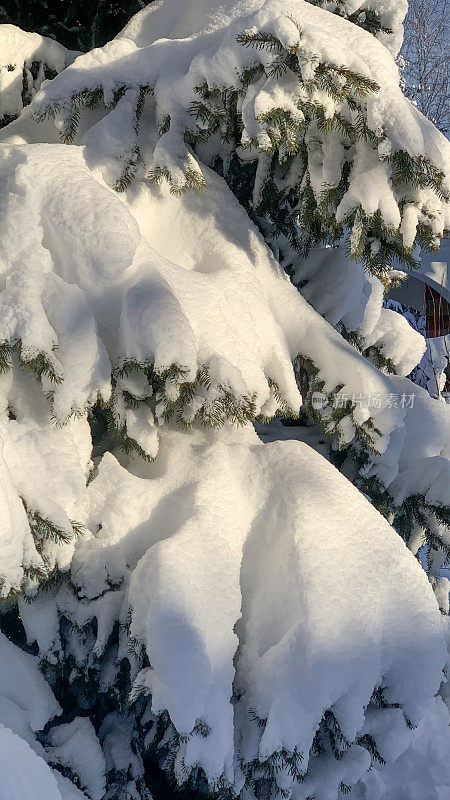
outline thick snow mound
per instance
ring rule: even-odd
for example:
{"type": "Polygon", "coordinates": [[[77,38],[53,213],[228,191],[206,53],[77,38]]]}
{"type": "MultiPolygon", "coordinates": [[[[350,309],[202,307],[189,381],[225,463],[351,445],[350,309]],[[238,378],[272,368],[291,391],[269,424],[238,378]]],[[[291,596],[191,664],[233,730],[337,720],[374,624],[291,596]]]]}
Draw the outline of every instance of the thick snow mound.
{"type": "Polygon", "coordinates": [[[68,570],[73,552],[76,530],[83,525],[87,510],[86,480],[92,445],[89,427],[86,419],[73,419],[62,429],[53,425],[42,389],[34,378],[17,371],[14,382],[9,382],[10,374],[0,378],[0,471],[1,479],[0,498],[2,561],[0,567],[1,594],[6,597],[11,591],[18,592],[24,588],[33,589],[42,578],[56,567],[68,570]],[[54,534],[45,540],[39,533],[48,523],[54,527],[54,534]],[[15,412],[14,419],[7,418],[12,408],[15,412]]]}
{"type": "MultiPolygon", "coordinates": [[[[0,456],[0,478],[1,482],[0,495],[0,518],[1,532],[0,539],[2,550],[1,585],[1,592],[4,596],[9,594],[12,588],[19,589],[23,576],[23,565],[43,568],[43,562],[36,549],[23,504],[11,479],[9,468],[1,451],[0,456]]],[[[0,440],[2,452],[4,440],[0,440]]]]}
{"type": "Polygon", "coordinates": [[[411,746],[392,764],[388,764],[382,767],[376,765],[365,777],[363,782],[364,788],[356,797],[366,800],[379,800],[379,798],[408,798],[412,800],[421,800],[425,798],[432,800],[448,800],[450,784],[450,766],[445,754],[449,753],[450,741],[449,714],[448,709],[439,696],[433,702],[412,737],[411,746]]]}
{"type": "Polygon", "coordinates": [[[394,364],[396,373],[402,376],[407,376],[420,361],[426,350],[426,341],[420,333],[412,328],[403,316],[391,309],[382,308],[379,319],[371,333],[364,338],[364,344],[366,348],[375,347],[380,349],[386,359],[389,359],[394,364]]]}
{"type": "Polygon", "coordinates": [[[399,314],[383,308],[384,286],[378,278],[367,273],[362,264],[349,261],[343,245],[333,246],[315,246],[305,261],[297,256],[293,258],[292,278],[304,298],[332,325],[350,332],[356,332],[359,336],[361,348],[366,349],[376,347],[395,369],[396,374],[406,376],[420,362],[427,346],[424,337],[410,326],[405,318],[399,314]]]}
{"type": "MultiPolygon", "coordinates": [[[[130,38],[140,45],[144,43],[149,44],[161,38],[185,38],[204,30],[210,31],[223,26],[225,20],[230,20],[241,14],[249,13],[257,9],[261,4],[261,0],[245,0],[239,4],[234,0],[224,0],[217,7],[206,0],[180,0],[176,9],[164,0],[160,0],[149,7],[136,14],[116,38],[130,38]]],[[[360,11],[360,18],[356,22],[361,24],[366,8],[378,15],[382,26],[395,30],[394,40],[398,45],[398,28],[402,23],[407,11],[407,4],[405,0],[373,0],[369,3],[361,0],[344,0],[338,4],[324,0],[313,4],[321,6],[345,17],[349,17],[360,11]]],[[[387,45],[390,40],[381,33],[380,37],[387,45]]]]}
{"type": "MultiPolygon", "coordinates": [[[[0,270],[0,353],[7,369],[0,381],[4,470],[3,491],[9,493],[5,512],[22,536],[8,534],[10,523],[3,525],[9,554],[3,573],[4,593],[21,587],[24,567],[35,571],[68,568],[74,548],[74,525],[84,524],[91,444],[86,412],[100,398],[109,404],[117,429],[147,457],[157,456],[159,430],[171,419],[184,427],[199,423],[218,426],[230,419],[242,423],[259,415],[269,418],[280,409],[298,410],[301,402],[291,361],[299,354],[313,364],[324,393],[339,392],[356,405],[336,424],[325,407],[321,416],[332,434],[349,444],[361,429],[371,436],[378,454],[372,467],[387,486],[396,478],[406,435],[417,459],[429,458],[427,440],[444,410],[427,401],[419,438],[417,425],[410,435],[405,427],[407,410],[401,402],[386,407],[385,399],[398,392],[396,385],[357,352],[299,295],[222,179],[204,167],[209,187],[203,194],[172,195],[166,185],[159,187],[140,182],[119,198],[87,164],[83,147],[57,145],[27,145],[2,147],[0,270]],[[19,498],[23,499],[34,534],[37,517],[52,522],[60,533],[58,542],[48,543],[36,553],[19,498]],[[55,428],[51,419],[67,425],[55,428]]],[[[368,345],[375,344],[396,362],[397,372],[406,372],[420,356],[423,338],[400,328],[398,318],[380,313],[379,280],[365,278],[355,265],[355,290],[364,313],[353,315],[343,296],[328,307],[314,296],[314,281],[322,269],[339,283],[343,257],[338,247],[309,270],[310,297],[333,325],[339,320],[357,329],[368,345]]],[[[442,470],[448,469],[448,453],[440,450],[442,470]]],[[[445,487],[441,479],[436,485],[444,502],[445,487]]],[[[418,484],[410,481],[411,494],[418,484]]]]}
{"type": "MultiPolygon", "coordinates": [[[[71,723],[51,728],[46,749],[35,736],[48,722],[60,714],[61,710],[50,688],[39,669],[38,659],[22,651],[0,632],[0,800],[95,800],[100,800],[104,793],[104,761],[98,741],[91,723],[86,718],[77,718],[71,723]],[[87,791],[84,795],[73,783],[49,767],[46,762],[58,764],[76,774],[87,791]]],[[[24,608],[32,614],[33,605],[24,604],[24,608]]]]}
{"type": "Polygon", "coordinates": [[[334,794],[340,782],[356,786],[372,762],[364,745],[370,735],[378,742],[385,760],[394,762],[410,743],[409,723],[419,724],[440,684],[445,659],[444,624],[425,574],[394,531],[355,488],[324,459],[301,442],[261,444],[251,429],[243,436],[225,428],[220,441],[213,435],[165,430],[156,464],[132,463],[126,471],[111,454],[105,455],[90,488],[90,528],[99,532],[78,544],[71,574],[90,613],[104,592],[119,596],[122,607],[132,606],[131,636],[145,647],[152,667],[138,674],[136,686],[151,693],[153,712],[167,711],[181,736],[177,772],[180,781],[193,766],[201,765],[213,785],[222,776],[240,792],[244,776],[286,753],[300,758],[299,771],[306,774],[306,782],[296,786],[288,767],[275,770],[274,783],[304,800],[330,780],[334,794]],[[325,734],[332,714],[345,742],[343,758],[320,771],[312,741],[325,734]],[[390,737],[386,732],[384,710],[368,704],[375,689],[382,687],[384,700],[396,706],[389,719],[390,737]]]}
{"type": "MultiPolygon", "coordinates": [[[[205,194],[173,197],[167,189],[138,184],[124,203],[88,170],[82,148],[50,145],[4,148],[4,192],[0,252],[4,287],[0,299],[4,312],[0,325],[0,342],[4,342],[5,358],[13,362],[16,349],[24,365],[43,364],[41,376],[44,391],[52,397],[52,412],[60,423],[73,413],[80,414],[100,397],[109,399],[111,369],[115,370],[114,412],[121,426],[134,438],[134,431],[141,430],[140,447],[151,456],[157,455],[156,423],[173,414],[186,425],[198,419],[219,424],[230,415],[242,420],[261,414],[270,418],[280,406],[297,411],[301,403],[291,362],[300,353],[314,362],[329,392],[341,383],[349,393],[389,391],[389,380],[365,361],[298,295],[222,179],[207,169],[209,188],[205,194]],[[128,409],[123,397],[149,398],[156,387],[154,410],[128,409]],[[163,380],[156,386],[147,382],[149,372],[163,380]]],[[[380,436],[389,434],[402,412],[379,422],[380,436]]]]}
{"type": "Polygon", "coordinates": [[[35,33],[26,32],[11,24],[2,24],[0,28],[0,124],[3,118],[18,116],[23,108],[24,100],[24,91],[29,102],[46,77],[45,72],[46,68],[56,73],[60,73],[75,56],[53,40],[35,33]],[[31,67],[37,63],[39,67],[37,74],[32,74],[31,67]],[[26,92],[23,86],[25,78],[26,92]]]}
{"type": "Polygon", "coordinates": [[[60,712],[59,706],[39,670],[37,659],[23,652],[0,632],[0,800],[61,800],[55,778],[44,760],[44,750],[35,737],[35,732],[41,730],[48,721],[60,712]]]}
{"type": "MultiPolygon", "coordinates": [[[[450,505],[450,413],[448,404],[433,401],[426,390],[413,384],[408,379],[394,378],[393,382],[399,394],[414,394],[414,403],[407,411],[404,443],[402,448],[398,466],[398,473],[389,488],[399,505],[409,496],[416,493],[423,495],[428,503],[445,506],[450,505]],[[428,421],[424,425],[424,418],[428,421]]],[[[449,534],[444,538],[450,542],[449,534]]]]}
{"type": "Polygon", "coordinates": [[[55,777],[43,759],[34,752],[26,742],[7,728],[0,724],[0,800],[62,800],[55,777]]]}
{"type": "Polygon", "coordinates": [[[23,652],[0,633],[0,660],[1,664],[0,679],[0,722],[31,743],[34,739],[34,732],[42,729],[48,720],[60,712],[59,706],[39,670],[37,659],[23,652]]]}
{"type": "MultiPolygon", "coordinates": [[[[261,444],[248,421],[301,407],[292,360],[299,356],[326,400],[348,399],[335,415],[331,402],[318,413],[337,444],[373,445],[365,473],[380,478],[398,504],[418,493],[432,507],[448,503],[450,440],[445,407],[420,394],[416,405],[387,400],[408,394],[409,382],[382,374],[332,327],[356,331],[367,351],[379,349],[401,375],[421,357],[423,343],[388,312],[380,312],[381,283],[365,277],[358,263],[350,297],[345,293],[352,274],[333,253],[307,271],[305,289],[316,309],[295,289],[221,176],[204,165],[215,165],[214,137],[205,122],[203,144],[193,151],[203,121],[192,105],[216,86],[236,100],[235,123],[262,187],[273,110],[291,115],[304,138],[307,164],[298,164],[318,205],[325,185],[343,190],[332,216],[353,227],[351,240],[358,254],[357,223],[363,213],[412,246],[417,223],[427,224],[435,237],[442,231],[446,209],[436,170],[447,167],[448,145],[401,95],[397,67],[381,41],[351,22],[303,0],[245,0],[212,7],[210,0],[172,4],[165,0],[144,11],[113,43],[79,58],[36,96],[32,108],[4,131],[0,151],[0,531],[5,557],[0,574],[3,594],[35,589],[38,579],[57,570],[69,571],[73,585],[54,583],[31,604],[18,605],[29,644],[36,642],[49,671],[63,657],[71,665],[67,679],[75,690],[83,672],[101,693],[121,701],[129,674],[133,701],[146,694],[148,721],[157,721],[171,742],[164,766],[181,783],[201,769],[213,789],[231,787],[236,795],[332,800],[352,788],[356,796],[388,799],[390,787],[412,794],[400,774],[429,750],[429,770],[421,775],[421,793],[448,784],[443,757],[449,718],[438,697],[446,659],[445,625],[431,587],[413,552],[359,492],[321,456],[299,441],[261,444]],[[404,147],[408,167],[426,166],[435,184],[413,192],[393,179],[393,155],[404,147]],[[327,119],[345,125],[346,113],[364,132],[353,141],[345,191],[340,181],[349,142],[327,136],[327,119]],[[335,303],[317,291],[320,272],[331,277],[347,274],[335,303]],[[89,420],[103,426],[99,451],[91,463],[89,420]],[[52,128],[75,146],[38,143],[52,128]],[[244,47],[248,43],[262,30],[273,50],[244,47]],[[343,93],[321,91],[321,79],[338,81],[343,93]],[[292,65],[277,71],[277,53],[292,65]],[[322,130],[310,123],[314,115],[325,121],[322,130]]],[[[51,800],[102,799],[107,781],[139,780],[143,773],[136,708],[106,715],[98,733],[85,715],[57,725],[59,709],[46,685],[35,683],[36,660],[11,653],[15,684],[7,667],[0,677],[0,718],[10,750],[30,746],[36,754],[37,783],[51,800]],[[80,792],[45,768],[44,759],[76,778],[80,792]]],[[[10,644],[0,638],[0,662],[8,665],[10,644]]],[[[436,569],[431,576],[441,600],[446,592],[436,569]]],[[[367,245],[377,254],[383,234],[367,245]]],[[[226,156],[236,157],[236,141],[226,156]]]]}
{"type": "Polygon", "coordinates": [[[349,331],[358,331],[364,336],[372,332],[379,317],[383,294],[383,286],[380,280],[367,274],[362,264],[355,263],[349,260],[343,246],[317,246],[311,250],[307,259],[302,259],[289,252],[288,259],[292,258],[295,266],[292,270],[292,278],[294,283],[299,286],[302,296],[333,326],[342,325],[349,331]]]}
{"type": "Polygon", "coordinates": [[[47,757],[53,763],[58,764],[62,767],[70,767],[77,775],[90,800],[101,800],[105,792],[105,765],[102,751],[91,721],[85,717],[78,717],[73,722],[59,725],[51,730],[48,739],[47,757]]]}
{"type": "Polygon", "coordinates": [[[449,363],[450,345],[450,334],[434,337],[427,339],[427,346],[426,351],[422,360],[420,366],[427,379],[426,384],[428,391],[432,397],[443,399],[441,394],[444,390],[447,379],[446,372],[449,363]]]}
{"type": "Polygon", "coordinates": [[[0,29],[0,67],[5,67],[9,65],[22,64],[26,63],[30,65],[34,61],[43,62],[59,73],[66,66],[68,50],[54,40],[35,33],[27,32],[11,24],[1,24],[0,29]]]}

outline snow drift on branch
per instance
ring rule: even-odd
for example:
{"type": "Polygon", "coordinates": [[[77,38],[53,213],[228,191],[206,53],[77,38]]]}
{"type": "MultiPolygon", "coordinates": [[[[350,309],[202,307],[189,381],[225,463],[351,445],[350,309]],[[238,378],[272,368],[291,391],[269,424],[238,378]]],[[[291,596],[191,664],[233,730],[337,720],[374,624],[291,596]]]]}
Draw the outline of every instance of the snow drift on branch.
{"type": "MultiPolygon", "coordinates": [[[[396,478],[405,435],[405,408],[369,407],[371,395],[385,397],[397,391],[395,385],[345,341],[296,291],[221,178],[204,168],[209,183],[206,193],[175,196],[166,188],[139,183],[122,200],[88,169],[82,148],[55,144],[3,147],[0,250],[2,316],[0,322],[2,408],[11,449],[7,461],[12,480],[33,520],[53,520],[58,553],[45,551],[47,570],[69,563],[74,534],[73,523],[84,523],[83,488],[89,459],[89,436],[83,416],[99,399],[107,405],[123,445],[153,459],[158,451],[158,429],[172,420],[185,428],[198,423],[216,428],[231,420],[238,423],[300,408],[301,401],[291,361],[299,354],[313,365],[322,391],[360,397],[359,407],[344,409],[339,420],[323,418],[332,434],[348,443],[360,435],[373,446],[375,469],[387,486],[396,478]],[[25,466],[11,453],[31,435],[62,454],[75,435],[81,456],[62,459],[68,472],[51,473],[62,492],[49,495],[46,480],[39,489],[37,475],[48,474],[39,467],[43,444],[36,444],[36,462],[28,444],[25,466]],[[59,425],[72,418],[69,428],[47,430],[51,415],[59,425]]],[[[432,402],[420,426],[425,438],[412,434],[417,458],[431,454],[426,432],[434,423],[435,410],[432,402]]],[[[376,330],[374,312],[366,333],[376,330]]],[[[17,574],[7,585],[17,588],[17,574]]]]}
{"type": "Polygon", "coordinates": [[[35,33],[26,32],[15,26],[8,24],[0,25],[0,128],[2,123],[20,114],[24,105],[30,101],[45,79],[60,72],[72,61],[75,56],[53,40],[35,33]]]}
{"type": "MultiPolygon", "coordinates": [[[[131,606],[130,633],[137,654],[142,644],[152,665],[136,675],[135,693],[149,692],[155,714],[167,711],[180,738],[174,768],[181,783],[195,767],[201,766],[213,786],[224,780],[240,791],[245,781],[270,776],[271,792],[277,787],[301,799],[328,786],[357,785],[371,764],[370,742],[373,737],[382,760],[393,761],[408,747],[412,738],[408,725],[420,722],[439,683],[445,659],[443,624],[425,576],[394,531],[353,486],[319,455],[299,442],[261,444],[252,432],[222,431],[220,442],[213,434],[166,431],[162,435],[160,456],[153,466],[134,461],[125,470],[110,453],[104,457],[90,489],[90,528],[99,532],[79,543],[72,566],[72,578],[83,600],[70,600],[64,590],[56,601],[74,621],[98,614],[104,644],[105,599],[117,597],[123,621],[131,606]],[[389,735],[382,720],[386,708],[377,707],[372,693],[381,686],[384,701],[392,704],[389,735]],[[318,756],[319,748],[332,736],[343,757],[318,756]]],[[[33,629],[39,643],[39,626],[33,629]]]]}
{"type": "MultiPolygon", "coordinates": [[[[209,155],[221,152],[216,140],[231,141],[230,120],[238,132],[236,146],[243,147],[242,156],[259,160],[259,187],[267,177],[267,152],[288,163],[298,183],[295,188],[303,198],[307,189],[327,222],[329,234],[336,225],[352,227],[351,252],[381,270],[395,239],[397,252],[409,257],[417,234],[435,248],[449,220],[448,190],[449,146],[444,138],[401,93],[397,64],[383,43],[364,29],[303,0],[261,0],[245,3],[230,2],[220,14],[214,14],[208,3],[196,12],[188,2],[175,19],[164,3],[144,10],[118,37],[103,48],[83,55],[38,94],[31,109],[37,121],[52,116],[64,142],[74,142],[84,110],[99,107],[106,118],[93,117],[87,126],[94,124],[86,139],[95,162],[98,145],[105,176],[116,188],[125,188],[145,167],[153,180],[167,179],[175,192],[204,186],[204,167],[189,145],[201,152],[201,144],[212,139],[209,155]],[[145,101],[151,94],[160,136],[150,159],[145,150],[145,112],[145,101]],[[368,243],[363,234],[367,225],[379,232],[368,243]],[[300,162],[307,166],[306,175],[297,167],[300,162]]],[[[20,125],[10,134],[23,132],[20,125]]]]}

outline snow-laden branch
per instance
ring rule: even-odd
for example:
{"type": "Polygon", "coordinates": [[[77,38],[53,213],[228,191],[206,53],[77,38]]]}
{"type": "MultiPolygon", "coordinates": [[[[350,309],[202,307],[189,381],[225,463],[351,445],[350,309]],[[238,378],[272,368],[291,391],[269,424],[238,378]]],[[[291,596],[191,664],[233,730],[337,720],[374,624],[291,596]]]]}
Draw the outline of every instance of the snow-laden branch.
{"type": "MultiPolygon", "coordinates": [[[[437,410],[430,398],[422,424],[408,431],[408,407],[397,402],[387,409],[383,398],[413,391],[408,381],[400,393],[394,381],[369,362],[305,301],[287,278],[223,180],[205,168],[209,187],[204,193],[173,196],[167,189],[140,183],[125,202],[88,169],[82,148],[60,145],[14,146],[5,150],[0,253],[3,268],[0,331],[3,375],[1,385],[3,411],[13,415],[5,427],[16,444],[27,441],[30,416],[67,466],[65,448],[70,446],[72,424],[81,435],[87,410],[101,399],[125,448],[134,447],[145,457],[156,458],[161,427],[168,424],[218,426],[272,417],[277,411],[297,413],[302,403],[291,362],[298,356],[313,365],[315,385],[331,397],[338,392],[349,400],[334,417],[329,406],[320,413],[324,425],[341,445],[360,440],[371,448],[370,469],[387,486],[397,478],[405,440],[415,449],[416,460],[440,454],[447,429],[441,427],[439,437],[433,432],[437,410]],[[69,427],[46,431],[51,417],[60,425],[72,418],[69,427]]],[[[14,470],[16,488],[28,507],[66,532],[69,545],[65,564],[73,549],[71,522],[84,522],[71,503],[72,492],[81,497],[89,454],[82,443],[76,483],[59,501],[65,512],[48,505],[44,479],[41,489],[33,489],[38,473],[28,452],[29,468],[14,470]]],[[[381,341],[389,357],[393,338],[400,345],[404,333],[375,305],[369,306],[359,326],[368,346],[381,341]]],[[[408,370],[423,353],[423,338],[408,330],[403,351],[395,351],[400,373],[408,370]]],[[[410,479],[405,497],[415,492],[415,482],[410,479]]],[[[58,486],[66,481],[65,473],[58,478],[58,486]]]]}
{"type": "MultiPolygon", "coordinates": [[[[363,258],[372,270],[382,272],[397,259],[414,262],[411,250],[416,238],[434,248],[448,223],[448,195],[449,145],[445,139],[401,93],[397,64],[380,40],[351,22],[301,0],[262,0],[254,5],[230,3],[227,13],[206,15],[199,28],[191,30],[190,7],[175,21],[158,6],[143,11],[122,34],[103,48],[81,56],[36,97],[31,110],[36,121],[52,116],[64,141],[71,142],[88,127],[85,139],[93,163],[102,164],[105,178],[118,189],[125,189],[136,176],[146,173],[153,180],[168,179],[174,192],[205,188],[202,158],[213,162],[223,149],[259,164],[253,190],[256,212],[264,213],[262,191],[272,177],[285,203],[288,189],[298,197],[292,204],[290,226],[305,225],[312,214],[321,219],[321,238],[334,238],[348,226],[353,231],[348,243],[353,258],[363,258]],[[160,132],[157,143],[146,149],[153,118],[160,132]],[[88,110],[99,107],[102,118],[99,122],[88,110]],[[273,174],[276,163],[285,178],[273,174]]],[[[33,140],[27,119],[9,132],[33,140]]]]}
{"type": "Polygon", "coordinates": [[[0,28],[0,127],[20,114],[24,106],[30,102],[45,80],[62,71],[74,58],[77,53],[72,53],[53,40],[35,33],[29,33],[11,24],[2,24],[0,28]]]}

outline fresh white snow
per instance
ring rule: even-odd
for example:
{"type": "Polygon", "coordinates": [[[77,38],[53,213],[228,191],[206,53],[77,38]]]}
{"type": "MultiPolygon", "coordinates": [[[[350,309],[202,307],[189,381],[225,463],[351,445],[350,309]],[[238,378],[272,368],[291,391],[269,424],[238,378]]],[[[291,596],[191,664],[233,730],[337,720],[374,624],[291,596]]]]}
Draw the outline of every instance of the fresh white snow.
{"type": "MultiPolygon", "coordinates": [[[[440,682],[446,655],[442,638],[443,626],[425,576],[397,535],[353,486],[319,455],[300,442],[274,442],[263,446],[249,428],[245,434],[226,429],[218,442],[213,434],[163,432],[159,457],[153,466],[133,461],[126,470],[111,454],[104,457],[90,489],[90,528],[100,532],[83,540],[76,551],[71,574],[92,615],[96,612],[91,600],[116,585],[123,611],[132,607],[131,635],[145,646],[152,666],[136,677],[137,686],[151,691],[153,711],[168,710],[176,729],[187,737],[179,756],[185,766],[202,765],[212,782],[222,775],[240,784],[234,749],[238,746],[246,765],[256,758],[264,760],[284,748],[291,753],[296,747],[303,755],[306,770],[310,745],[323,713],[331,708],[349,741],[372,730],[363,713],[375,686],[384,686],[390,702],[399,702],[409,719],[418,724],[440,682]],[[206,738],[193,730],[200,720],[211,729],[206,738]],[[233,707],[230,701],[233,691],[242,699],[233,707]],[[256,718],[267,720],[261,729],[256,718]]],[[[369,766],[364,749],[354,744],[340,766],[342,781],[352,775],[355,784],[369,766]]],[[[386,741],[384,757],[395,760],[412,738],[401,712],[397,713],[396,734],[386,741]]],[[[309,797],[312,785],[307,782],[301,795],[297,786],[294,797],[309,797]]]]}
{"type": "MultiPolygon", "coordinates": [[[[336,800],[345,785],[361,800],[448,800],[449,711],[446,703],[447,622],[438,610],[448,607],[448,583],[436,554],[428,580],[417,559],[421,532],[406,545],[366,498],[324,458],[314,430],[298,441],[260,441],[251,424],[255,418],[298,412],[302,402],[292,362],[298,355],[312,363],[324,393],[345,395],[352,404],[336,425],[328,405],[320,413],[337,446],[369,433],[375,445],[364,474],[378,477],[398,504],[420,492],[431,505],[450,505],[450,410],[403,377],[421,360],[426,342],[397,313],[382,308],[383,284],[346,259],[341,248],[317,248],[292,277],[303,285],[300,295],[223,179],[185,145],[184,132],[195,125],[189,109],[200,83],[238,88],[242,70],[258,61],[268,70],[275,54],[243,47],[235,39],[244,29],[271,32],[300,59],[304,84],[263,76],[242,95],[243,140],[268,149],[262,116],[275,107],[299,113],[298,100],[308,100],[332,116],[339,104],[307,85],[318,61],[348,68],[377,81],[383,89],[361,100],[369,129],[385,135],[379,152],[366,142],[357,144],[348,188],[337,213],[342,219],[359,204],[368,215],[379,211],[387,227],[400,227],[406,244],[412,243],[417,223],[431,214],[434,235],[442,233],[448,206],[428,190],[417,190],[403,209],[402,187],[394,189],[386,155],[401,148],[442,168],[448,167],[448,144],[402,95],[394,57],[386,48],[388,33],[376,38],[342,17],[302,0],[228,0],[214,9],[208,0],[158,1],[139,13],[115,40],[74,60],[57,45],[0,25],[0,41],[14,65],[18,75],[31,58],[62,71],[0,135],[0,403],[0,593],[37,592],[37,572],[68,571],[77,593],[63,584],[18,605],[28,642],[49,665],[61,657],[60,616],[80,629],[95,619],[97,632],[87,656],[79,640],[71,654],[78,669],[98,664],[116,622],[120,622],[118,659],[99,680],[103,692],[123,657],[129,658],[134,697],[147,693],[154,716],[167,711],[178,736],[175,774],[180,783],[200,765],[213,789],[223,781],[249,800],[245,780],[273,766],[273,787],[294,800],[336,800]],[[108,405],[116,425],[148,460],[116,449],[94,458],[87,412],[99,401],[108,405]],[[74,145],[54,143],[70,122],[74,93],[101,89],[103,103],[85,113],[74,145]],[[342,326],[357,334],[364,348],[378,347],[396,368],[392,377],[379,370],[341,337],[342,326]],[[345,744],[340,760],[314,749],[315,734],[327,724],[338,726],[345,744]],[[113,188],[140,144],[135,183],[119,195],[113,188]],[[43,541],[32,520],[46,519],[61,532],[61,541],[43,541]],[[204,192],[172,192],[183,187],[187,170],[205,180],[204,192]],[[131,640],[144,649],[151,665],[141,670],[127,643],[127,624],[131,640]],[[145,178],[147,168],[168,168],[171,180],[156,185],[145,178]],[[136,116],[142,87],[150,87],[137,134],[136,116]],[[372,736],[386,765],[373,763],[367,745],[372,736]],[[370,702],[374,689],[381,689],[389,709],[370,702]],[[297,781],[288,759],[298,759],[304,782],[297,781]],[[38,124],[36,118],[52,108],[58,113],[38,124]],[[385,402],[415,393],[414,402],[385,402]]],[[[139,756],[131,751],[132,724],[107,714],[98,735],[87,716],[52,726],[44,747],[35,736],[60,710],[34,659],[0,636],[0,800],[102,800],[107,770],[140,771],[139,756]],[[82,789],[47,766],[47,762],[75,771],[82,789]]],[[[308,170],[315,195],[340,179],[345,149],[324,135],[319,150],[308,133],[308,170]]],[[[383,0],[371,5],[394,30],[390,51],[396,53],[405,4],[383,0]]],[[[19,95],[6,87],[9,115],[20,113],[19,95]]],[[[259,152],[259,192],[268,154],[259,152]]],[[[356,10],[350,0],[341,9],[346,15],[356,10]]]]}
{"type": "Polygon", "coordinates": [[[62,71],[73,59],[76,54],[72,53],[52,39],[24,31],[12,24],[2,24],[0,28],[0,121],[5,117],[14,117],[21,113],[23,106],[22,96],[24,79],[24,72],[28,91],[32,97],[40,87],[45,78],[44,65],[57,73],[62,71]],[[39,66],[37,76],[33,77],[31,70],[33,62],[37,62],[39,66]]]}

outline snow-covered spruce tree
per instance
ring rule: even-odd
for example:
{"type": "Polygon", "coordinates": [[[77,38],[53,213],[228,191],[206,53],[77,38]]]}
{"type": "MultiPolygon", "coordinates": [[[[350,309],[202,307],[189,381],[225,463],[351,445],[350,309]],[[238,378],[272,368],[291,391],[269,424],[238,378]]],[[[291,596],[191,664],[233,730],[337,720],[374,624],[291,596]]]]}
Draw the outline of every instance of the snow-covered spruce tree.
{"type": "MultiPolygon", "coordinates": [[[[12,766],[25,760],[45,778],[27,781],[29,800],[130,800],[168,797],[178,783],[186,796],[335,800],[346,795],[363,800],[442,800],[449,784],[445,628],[449,585],[439,572],[449,551],[450,441],[448,409],[404,378],[424,352],[423,340],[399,315],[382,308],[383,292],[417,241],[433,246],[446,224],[448,143],[401,94],[395,62],[404,10],[388,4],[315,6],[300,0],[229,0],[218,9],[211,0],[161,1],[140,12],[114,41],[77,59],[50,82],[2,133],[0,165],[1,527],[2,628],[22,649],[32,649],[60,705],[36,680],[36,661],[16,648],[10,651],[43,701],[38,714],[11,681],[0,685],[0,720],[12,766]],[[310,381],[306,406],[330,436],[330,450],[311,428],[292,428],[294,441],[260,442],[251,422],[300,412],[298,375],[310,381]],[[332,401],[319,412],[310,400],[318,389],[332,401]],[[343,472],[372,499],[372,503],[328,462],[333,453],[343,472]],[[423,552],[435,592],[412,554],[423,552]],[[406,544],[373,506],[378,506],[403,535],[406,544]]],[[[19,770],[1,763],[0,778],[9,798],[23,797],[19,770]]],[[[2,666],[12,645],[0,639],[2,666]]]]}

